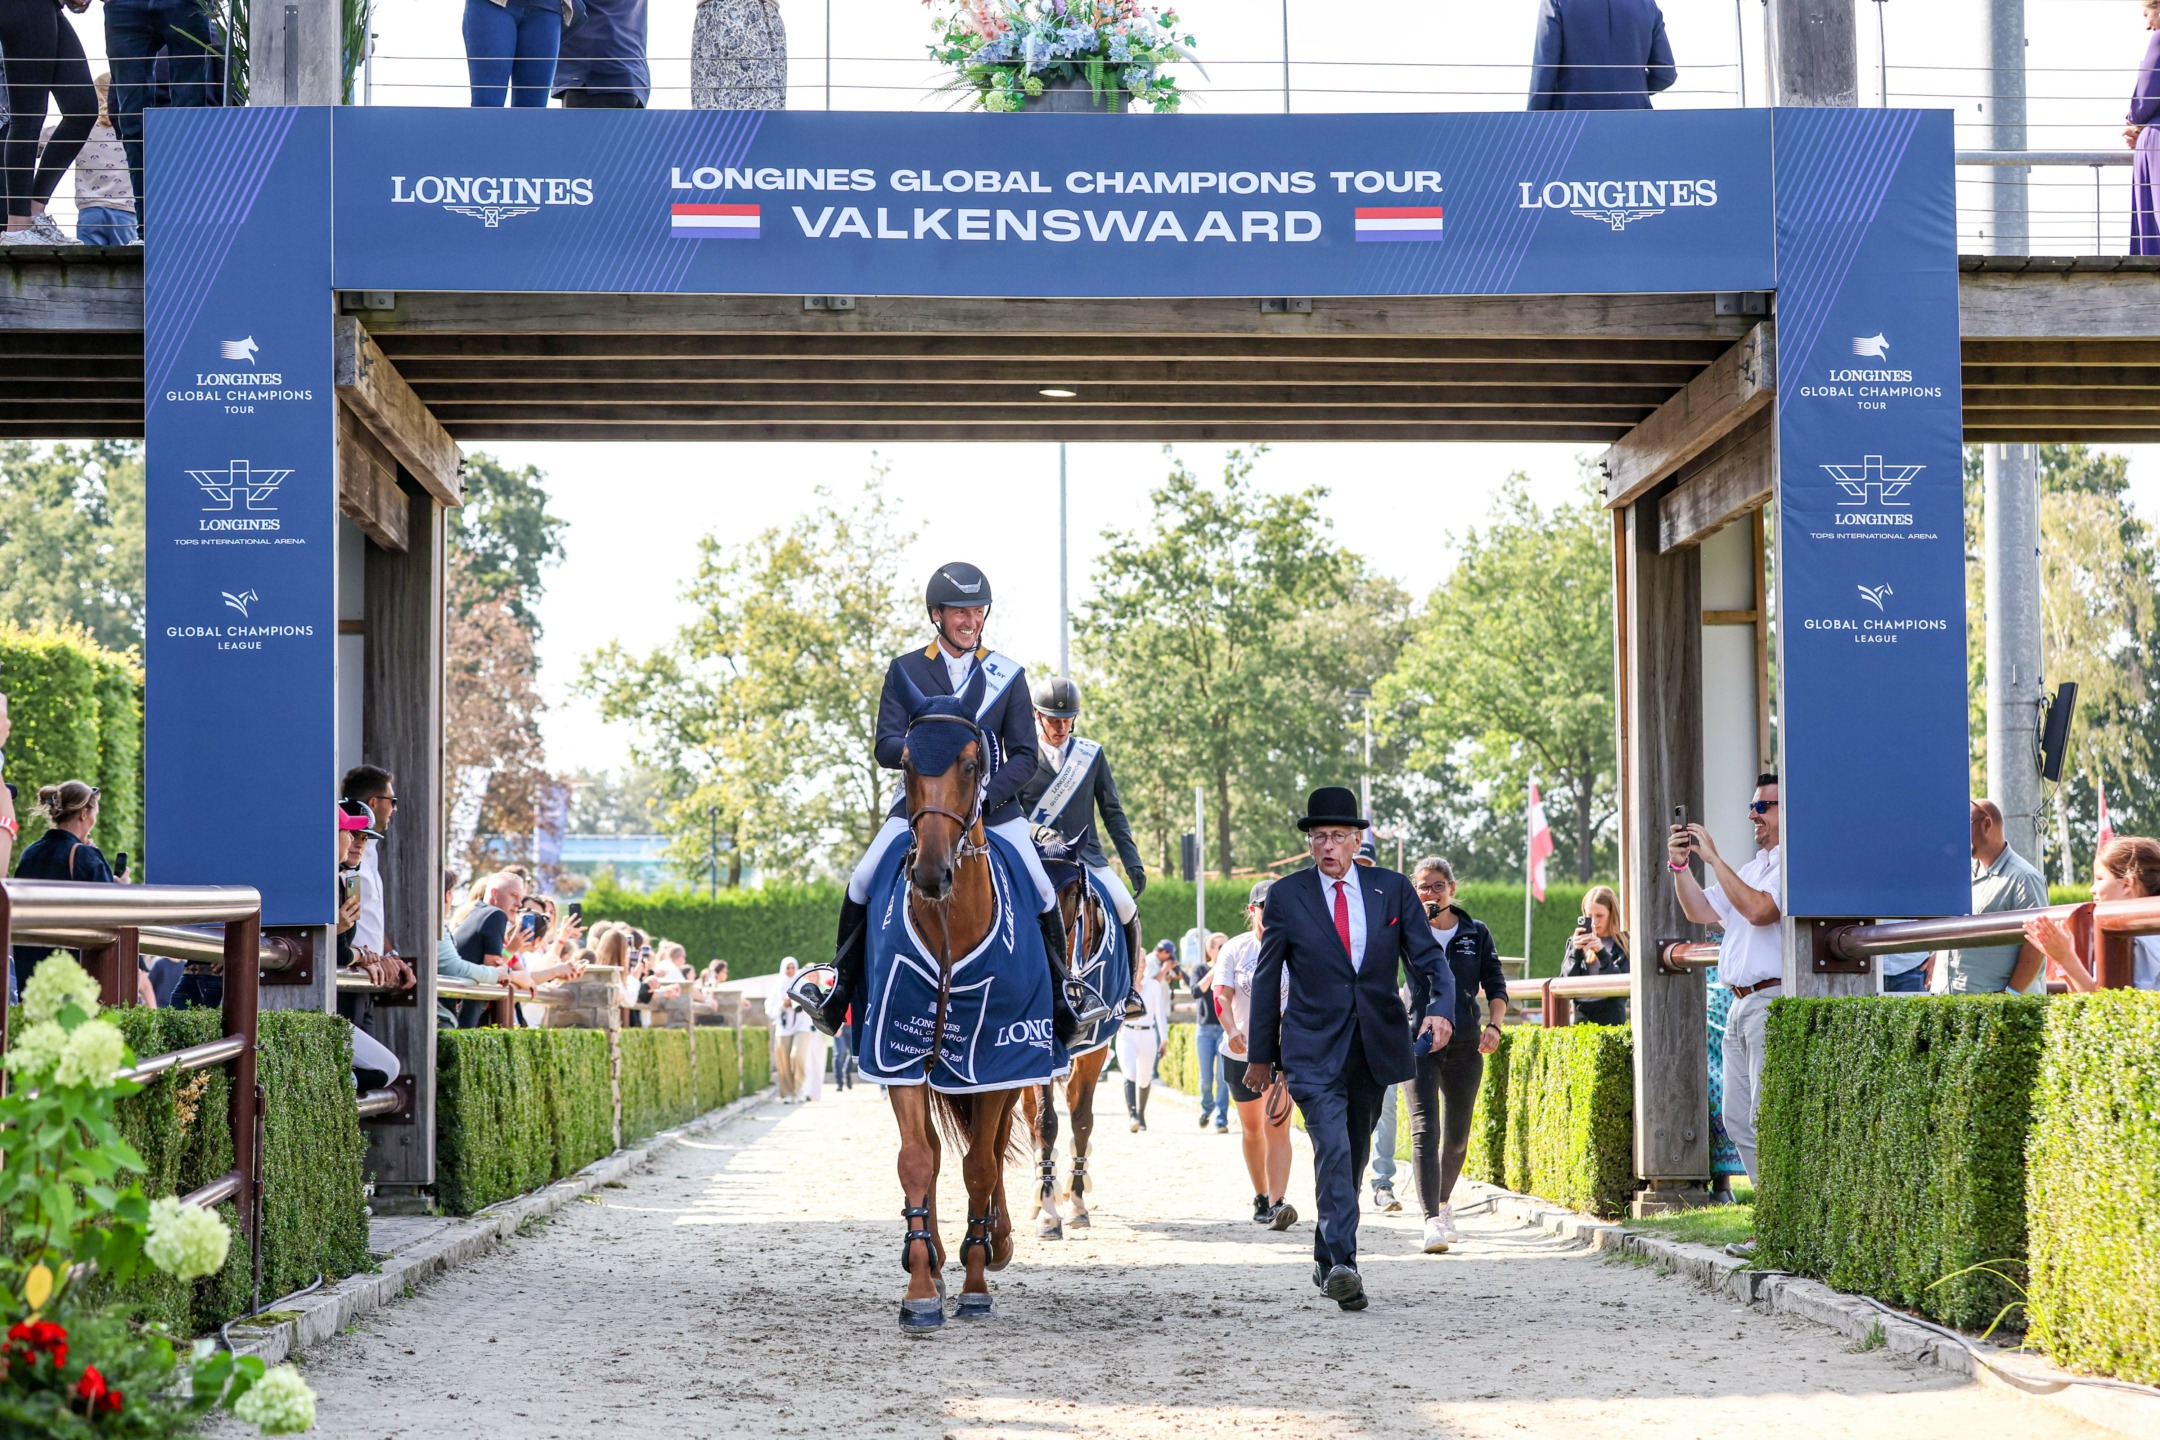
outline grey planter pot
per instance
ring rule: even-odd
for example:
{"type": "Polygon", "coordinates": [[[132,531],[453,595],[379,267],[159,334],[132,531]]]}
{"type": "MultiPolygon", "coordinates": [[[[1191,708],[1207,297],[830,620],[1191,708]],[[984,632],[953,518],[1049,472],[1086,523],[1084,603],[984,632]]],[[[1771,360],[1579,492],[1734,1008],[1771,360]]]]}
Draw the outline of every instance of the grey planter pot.
{"type": "Polygon", "coordinates": [[[1108,106],[1098,100],[1086,79],[1084,75],[1045,81],[1043,93],[1028,102],[1024,113],[1090,113],[1095,114],[1130,113],[1131,95],[1122,89],[1111,92],[1108,106]]]}

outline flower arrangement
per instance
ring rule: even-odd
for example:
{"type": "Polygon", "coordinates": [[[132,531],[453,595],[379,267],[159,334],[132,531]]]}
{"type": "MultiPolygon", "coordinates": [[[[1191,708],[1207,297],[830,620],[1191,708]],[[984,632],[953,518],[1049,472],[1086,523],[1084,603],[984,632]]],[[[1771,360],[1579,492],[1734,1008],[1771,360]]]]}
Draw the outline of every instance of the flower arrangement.
{"type": "Polygon", "coordinates": [[[981,109],[1005,112],[1020,110],[1044,92],[1046,82],[1085,79],[1099,103],[1110,104],[1121,89],[1159,113],[1175,112],[1183,99],[1176,80],[1162,68],[1173,59],[1192,59],[1193,36],[1176,37],[1176,12],[1142,5],[1135,0],[923,0],[939,10],[930,55],[957,70],[954,87],[974,89],[981,109]]]}
{"type": "Polygon", "coordinates": [[[212,1340],[197,1341],[182,1363],[170,1336],[130,1321],[123,1305],[93,1303],[82,1291],[90,1266],[115,1287],[123,1287],[143,1262],[184,1281],[220,1272],[229,1254],[232,1234],[218,1214],[169,1199],[150,1202],[130,1176],[146,1166],[114,1125],[113,1103],[141,1087],[115,1077],[133,1058],[117,1025],[98,1017],[98,985],[71,957],[48,955],[22,989],[23,1029],[0,1062],[11,1077],[11,1091],[0,1102],[0,1286],[0,1435],[169,1437],[192,1434],[197,1419],[222,1405],[269,1434],[299,1433],[314,1424],[314,1397],[295,1369],[221,1351],[212,1340]]]}

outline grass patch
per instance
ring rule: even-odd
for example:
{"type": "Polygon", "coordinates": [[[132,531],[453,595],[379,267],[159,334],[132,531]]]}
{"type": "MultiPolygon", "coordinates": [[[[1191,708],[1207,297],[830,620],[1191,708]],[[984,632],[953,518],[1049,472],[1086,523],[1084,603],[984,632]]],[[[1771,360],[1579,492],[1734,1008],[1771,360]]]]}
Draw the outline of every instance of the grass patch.
{"type": "Polygon", "coordinates": [[[1750,1203],[1706,1207],[1625,1222],[1627,1229],[1654,1233],[1677,1241],[1718,1247],[1749,1238],[1754,1231],[1754,1210],[1750,1203]]]}

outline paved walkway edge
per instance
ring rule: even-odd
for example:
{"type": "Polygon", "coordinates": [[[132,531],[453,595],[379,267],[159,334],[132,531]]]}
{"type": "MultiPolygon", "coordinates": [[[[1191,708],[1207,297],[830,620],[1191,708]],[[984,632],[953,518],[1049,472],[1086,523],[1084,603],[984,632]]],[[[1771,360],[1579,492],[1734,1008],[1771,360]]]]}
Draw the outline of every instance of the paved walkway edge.
{"type": "Polygon", "coordinates": [[[234,1351],[274,1364],[342,1332],[356,1319],[388,1305],[412,1287],[453,1267],[471,1262],[518,1232],[526,1221],[553,1215],[572,1202],[644,1166],[664,1150],[719,1128],[771,1093],[771,1087],[616,1152],[547,1187],[493,1205],[384,1258],[380,1271],[350,1275],[332,1287],[304,1296],[279,1311],[294,1316],[267,1327],[234,1322],[229,1328],[234,1351]]]}
{"type": "Polygon", "coordinates": [[[2001,1347],[1969,1335],[1965,1339],[2014,1373],[2007,1375],[1980,1363],[1962,1346],[1911,1320],[1876,1309],[1867,1299],[1833,1290],[1820,1282],[1784,1273],[1750,1269],[1748,1263],[1707,1246],[1681,1242],[1560,1208],[1538,1199],[1466,1180],[1460,1185],[1501,1214],[1596,1250],[1637,1257],[1663,1274],[1678,1274],[1705,1290],[1770,1314],[1792,1315],[1830,1328],[1855,1343],[1866,1343],[1879,1327],[1885,1348],[1897,1356],[1975,1378],[1982,1384],[2010,1392],[2113,1433],[2145,1440],[2160,1433],[2160,1397],[2081,1382],[2040,1355],[2001,1347]]]}

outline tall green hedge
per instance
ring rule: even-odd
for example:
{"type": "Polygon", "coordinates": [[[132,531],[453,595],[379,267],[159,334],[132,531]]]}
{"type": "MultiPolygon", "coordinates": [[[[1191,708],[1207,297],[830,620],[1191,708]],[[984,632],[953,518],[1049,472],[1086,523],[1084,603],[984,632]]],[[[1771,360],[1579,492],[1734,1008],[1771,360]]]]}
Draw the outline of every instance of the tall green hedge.
{"type": "Polygon", "coordinates": [[[739,1088],[735,1095],[753,1095],[769,1087],[773,1084],[770,1028],[762,1026],[745,1026],[736,1032],[738,1039],[739,1088]]]}
{"type": "MultiPolygon", "coordinates": [[[[7,695],[13,732],[6,745],[6,779],[18,785],[22,846],[43,832],[46,823],[32,813],[38,787],[77,778],[100,788],[100,820],[91,838],[109,858],[122,851],[142,857],[142,675],[133,658],[106,651],[81,634],[0,626],[0,692],[7,695]]],[[[136,866],[137,878],[146,878],[146,867],[136,866]]]]}
{"type": "Polygon", "coordinates": [[[1633,1188],[1632,1030],[1618,1026],[1572,1025],[1550,1029],[1518,1027],[1511,1033],[1507,1064],[1501,1069],[1506,1111],[1505,1151],[1507,1188],[1609,1218],[1623,1214],[1633,1188]]]}
{"type": "Polygon", "coordinates": [[[1486,1057],[1481,1084],[1473,1108],[1463,1174],[1471,1179],[1506,1188],[1507,1179],[1508,1106],[1511,1062],[1517,1037],[1528,1032],[1521,1026],[1504,1027],[1498,1051],[1486,1057]]]}
{"type": "Polygon", "coordinates": [[[676,1029],[627,1029],[621,1032],[622,1140],[628,1146],[695,1116],[690,1074],[690,1032],[676,1029]]]}
{"type": "Polygon", "coordinates": [[[2030,1338],[2060,1363],[2147,1384],[2160,1384],[2160,995],[2132,990],[2052,1001],[2040,1064],[2026,1188],[2031,1235],[2029,1298],[2030,1338]]]}
{"type": "MultiPolygon", "coordinates": [[[[720,892],[716,897],[678,887],[651,892],[628,891],[603,876],[582,899],[588,921],[619,920],[684,944],[694,961],[725,958],[735,979],[773,973],[787,954],[808,962],[830,959],[842,895],[838,884],[789,885],[720,892]]],[[[1460,887],[1457,903],[1491,929],[1500,954],[1519,955],[1523,946],[1523,885],[1471,882],[1460,887]]],[[[1187,881],[1152,879],[1137,903],[1146,944],[1180,937],[1194,925],[1194,887],[1187,881]]],[[[1580,891],[1573,886],[1551,890],[1536,911],[1532,975],[1557,975],[1562,945],[1577,916],[1580,891]]],[[[1207,895],[1210,928],[1232,935],[1245,926],[1244,906],[1250,881],[1210,882],[1207,895]]]]}
{"type": "Polygon", "coordinates": [[[2013,1275],[2026,1255],[2026,1150],[2049,1002],[2039,997],[1780,999],[1770,1009],[1758,1120],[1759,1179],[1755,1211],[1759,1261],[1920,1311],[1950,1324],[1982,1328],[2017,1295],[2013,1287],[1983,1271],[1945,1278],[1986,1262],[2006,1262],[2013,1275]]]}
{"type": "Polygon", "coordinates": [[[465,1215],[552,1182],[609,1153],[613,1146],[613,1097],[607,1036],[599,1030],[488,1028],[439,1032],[437,1096],[437,1194],[446,1211],[465,1215]]]}

